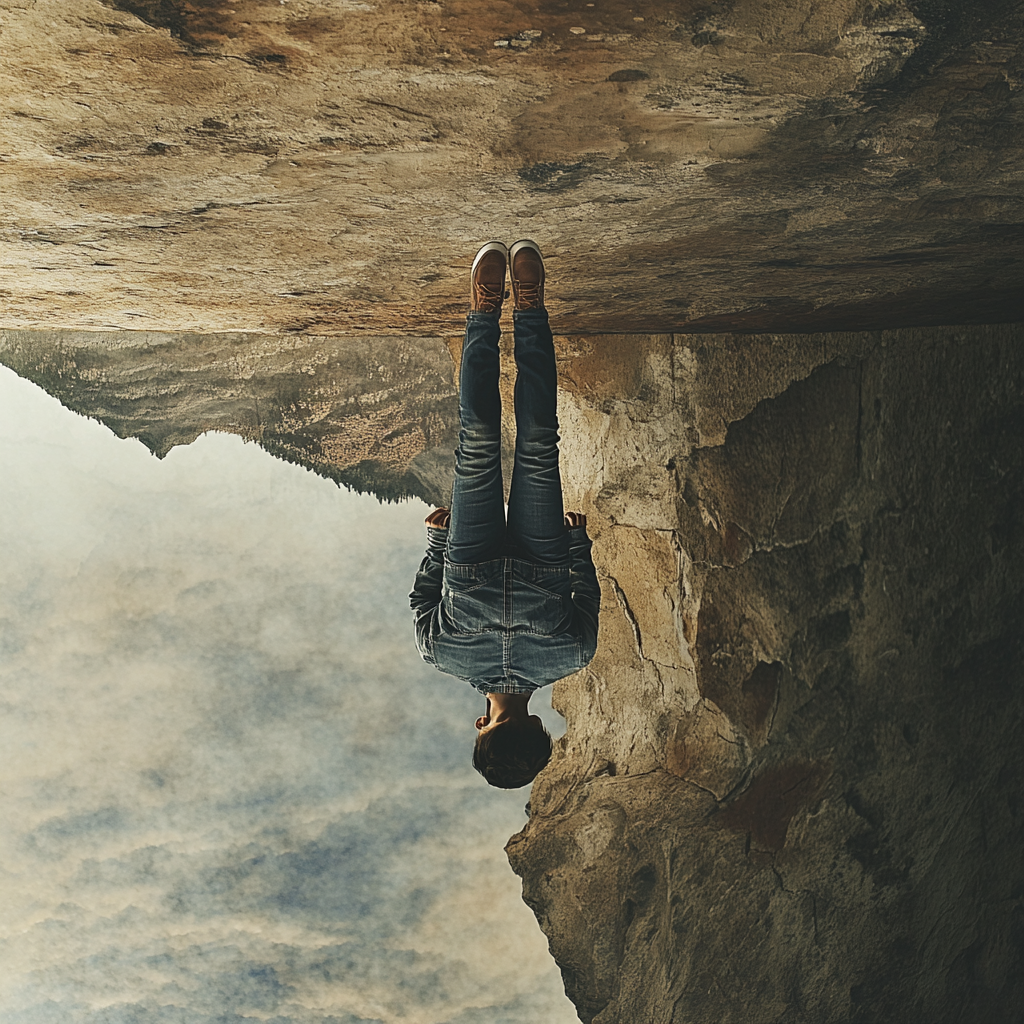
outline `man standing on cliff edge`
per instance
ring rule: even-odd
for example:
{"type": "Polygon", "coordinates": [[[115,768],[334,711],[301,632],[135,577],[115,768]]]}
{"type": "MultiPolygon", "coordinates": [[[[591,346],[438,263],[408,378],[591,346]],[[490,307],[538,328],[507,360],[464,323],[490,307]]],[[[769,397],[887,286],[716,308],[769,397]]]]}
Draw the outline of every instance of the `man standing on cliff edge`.
{"type": "Polygon", "coordinates": [[[472,763],[490,785],[516,789],[531,782],[551,758],[551,739],[538,717],[527,712],[532,691],[583,668],[596,652],[600,595],[583,513],[563,513],[556,405],[557,374],[552,336],[544,303],[544,264],[537,244],[523,239],[508,249],[502,242],[490,241],[477,252],[471,271],[471,308],[467,318],[460,374],[460,434],[450,511],[441,507],[426,518],[428,545],[410,596],[418,648],[425,662],[466,681],[487,697],[487,712],[476,720],[477,736],[472,763]],[[508,269],[514,302],[515,408],[517,435],[506,522],[500,455],[499,323],[508,269]]]}

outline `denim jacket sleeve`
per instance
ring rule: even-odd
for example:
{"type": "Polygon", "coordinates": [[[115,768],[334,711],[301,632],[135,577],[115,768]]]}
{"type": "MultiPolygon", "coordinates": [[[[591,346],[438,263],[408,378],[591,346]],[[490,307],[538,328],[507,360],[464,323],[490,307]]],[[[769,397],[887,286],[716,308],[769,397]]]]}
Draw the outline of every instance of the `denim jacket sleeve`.
{"type": "Polygon", "coordinates": [[[438,619],[441,597],[444,553],[447,536],[447,528],[427,527],[428,544],[427,550],[415,578],[413,589],[410,595],[410,604],[413,611],[417,646],[422,657],[429,664],[435,664],[433,654],[433,637],[438,628],[438,619]]]}
{"type": "Polygon", "coordinates": [[[570,570],[573,602],[582,639],[585,663],[589,663],[596,652],[601,592],[591,554],[592,543],[583,526],[569,529],[570,547],[570,570]]]}

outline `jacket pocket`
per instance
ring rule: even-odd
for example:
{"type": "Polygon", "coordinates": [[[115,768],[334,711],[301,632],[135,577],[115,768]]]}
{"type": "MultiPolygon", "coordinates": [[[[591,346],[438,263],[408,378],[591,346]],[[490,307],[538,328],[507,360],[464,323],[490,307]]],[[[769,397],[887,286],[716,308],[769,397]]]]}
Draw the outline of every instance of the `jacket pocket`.
{"type": "Polygon", "coordinates": [[[513,623],[519,628],[528,632],[549,636],[565,632],[571,620],[568,602],[565,597],[535,583],[523,580],[516,580],[513,590],[513,623]]]}
{"type": "MultiPolygon", "coordinates": [[[[491,581],[455,579],[446,579],[442,601],[451,632],[458,633],[478,633],[495,624],[495,616],[500,622],[500,606],[495,611],[494,604],[495,598],[494,587],[488,585],[491,581]]],[[[501,599],[500,589],[497,594],[497,600],[501,599]]]]}

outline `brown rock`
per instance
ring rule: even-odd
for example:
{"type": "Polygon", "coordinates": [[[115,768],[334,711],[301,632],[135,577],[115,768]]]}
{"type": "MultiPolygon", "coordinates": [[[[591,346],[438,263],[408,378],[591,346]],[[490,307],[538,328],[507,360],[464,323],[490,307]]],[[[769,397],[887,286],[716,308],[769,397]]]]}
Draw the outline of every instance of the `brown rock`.
{"type": "Polygon", "coordinates": [[[682,5],[639,13],[623,0],[605,1],[581,15],[547,2],[530,10],[527,28],[518,8],[459,0],[446,4],[185,3],[179,0],[41,0],[13,7],[5,20],[3,295],[7,328],[443,336],[466,307],[466,275],[476,245],[487,238],[536,237],[548,255],[552,311],[563,333],[878,329],[902,325],[1020,320],[1022,242],[1021,19],[1016,4],[774,2],[682,5]]]}
{"type": "MultiPolygon", "coordinates": [[[[531,794],[531,820],[506,848],[584,1021],[615,1022],[1013,1020],[1021,1001],[1021,950],[1015,942],[1022,881],[1021,755],[1024,457],[1022,330],[1008,326],[817,336],[651,338],[630,348],[636,359],[617,402],[601,383],[604,363],[594,362],[594,384],[576,370],[562,416],[610,458],[582,475],[570,460],[572,496],[588,503],[600,571],[607,581],[599,654],[584,673],[555,685],[554,702],[568,720],[568,733],[531,794]],[[657,488],[634,498],[637,525],[624,521],[619,477],[636,471],[611,457],[620,444],[642,455],[648,478],[669,471],[678,482],[675,524],[657,488]],[[745,345],[762,357],[759,374],[730,373],[745,345]],[[677,429],[658,435],[651,426],[672,414],[677,429]],[[673,579],[664,551],[680,551],[673,579]],[[654,373],[669,358],[677,373],[654,373]]],[[[612,339],[571,339],[569,351],[612,344],[612,339]]]]}

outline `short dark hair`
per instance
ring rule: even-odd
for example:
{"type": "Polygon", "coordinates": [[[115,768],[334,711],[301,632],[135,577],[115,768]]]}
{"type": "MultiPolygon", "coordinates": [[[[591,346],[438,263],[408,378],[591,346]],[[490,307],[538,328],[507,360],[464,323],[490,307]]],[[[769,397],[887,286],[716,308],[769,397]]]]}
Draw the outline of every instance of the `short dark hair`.
{"type": "Polygon", "coordinates": [[[551,736],[543,726],[531,723],[503,722],[487,732],[478,734],[473,753],[473,766],[491,786],[506,789],[516,789],[531,783],[550,760],[552,749],[551,736]]]}

